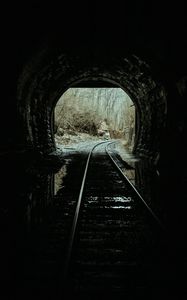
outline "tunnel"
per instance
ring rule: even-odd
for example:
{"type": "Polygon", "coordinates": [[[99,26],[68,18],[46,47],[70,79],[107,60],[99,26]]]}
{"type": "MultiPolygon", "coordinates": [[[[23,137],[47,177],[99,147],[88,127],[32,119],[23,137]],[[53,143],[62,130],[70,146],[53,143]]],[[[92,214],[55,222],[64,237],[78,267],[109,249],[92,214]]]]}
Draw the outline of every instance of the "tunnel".
{"type": "MultiPolygon", "coordinates": [[[[136,126],[132,160],[120,161],[125,173],[135,177],[129,179],[139,193],[164,226],[164,230],[156,229],[155,234],[150,233],[155,228],[152,220],[149,224],[149,216],[136,227],[131,211],[136,211],[133,196],[125,197],[122,193],[126,187],[120,187],[120,197],[114,193],[118,190],[117,181],[121,182],[121,177],[116,179],[109,170],[104,151],[94,156],[101,166],[101,176],[98,170],[97,161],[93,161],[93,175],[97,169],[99,179],[105,172],[110,184],[106,185],[105,194],[98,196],[110,211],[108,192],[118,201],[112,218],[117,229],[109,231],[106,227],[104,235],[114,239],[119,235],[127,246],[126,274],[132,276],[132,282],[127,279],[129,291],[124,295],[136,300],[131,295],[133,283],[137,292],[137,300],[141,294],[146,299],[165,299],[168,294],[180,299],[187,294],[184,282],[186,265],[186,182],[186,146],[187,120],[186,97],[187,86],[186,41],[186,25],[185,6],[174,1],[165,7],[157,2],[152,6],[144,2],[126,1],[123,9],[116,5],[99,6],[90,4],[83,7],[78,3],[71,7],[63,3],[61,8],[53,3],[43,5],[33,2],[15,5],[15,9],[9,7],[4,11],[8,21],[2,27],[4,31],[2,47],[5,52],[2,56],[2,72],[5,83],[2,87],[1,112],[1,126],[0,155],[2,170],[2,192],[0,214],[3,231],[2,240],[2,262],[3,286],[13,287],[11,282],[17,281],[18,293],[19,298],[36,299],[37,294],[46,299],[55,296],[56,280],[48,278],[48,267],[58,255],[54,255],[52,260],[49,253],[40,259],[40,249],[56,249],[59,240],[56,236],[63,234],[52,227],[61,210],[65,211],[62,220],[66,220],[66,209],[70,209],[72,199],[69,193],[77,188],[76,184],[80,178],[80,172],[86,154],[77,155],[76,149],[69,149],[67,158],[65,153],[59,153],[55,142],[54,113],[58,101],[68,89],[81,87],[92,88],[121,88],[132,99],[136,112],[136,126]],[[131,272],[130,255],[137,252],[138,268],[131,272]],[[139,239],[144,245],[145,252],[138,253],[139,244],[131,248],[141,230],[143,232],[139,239]],[[120,226],[115,219],[115,212],[118,219],[127,207],[127,224],[122,218],[120,226]],[[40,269],[41,280],[37,281],[35,274],[35,267],[40,269]],[[55,176],[57,176],[61,187],[55,190],[55,176]],[[55,246],[46,247],[48,237],[51,243],[55,240],[55,246]],[[125,241],[125,236],[132,232],[133,238],[125,241]],[[16,264],[17,273],[12,271],[11,267],[16,264]],[[145,281],[149,282],[149,287],[144,289],[145,281]],[[13,63],[17,76],[13,76],[13,63]],[[121,211],[116,209],[117,205],[122,207],[121,211]],[[63,206],[59,199],[65,199],[63,206]],[[131,200],[133,209],[129,208],[131,200]],[[124,229],[119,229],[121,224],[124,229]]],[[[90,218],[96,217],[94,204],[92,204],[90,218]]],[[[59,252],[59,262],[65,257],[64,252],[59,252]]],[[[101,218],[95,228],[104,226],[101,218]]],[[[90,203],[97,198],[93,193],[90,203]]],[[[6,295],[13,289],[6,288],[6,295]]],[[[117,247],[113,253],[121,253],[117,247]]],[[[107,248],[106,257],[111,257],[107,248]]],[[[144,211],[139,217],[144,219],[144,211]]],[[[107,213],[102,215],[104,221],[107,213]]]]}
{"type": "Polygon", "coordinates": [[[125,90],[132,98],[137,110],[137,131],[134,149],[134,153],[140,156],[147,157],[153,160],[157,158],[159,154],[159,145],[160,137],[164,127],[166,116],[166,93],[162,84],[153,80],[151,76],[150,67],[143,61],[135,55],[130,58],[113,59],[111,58],[106,61],[104,65],[100,62],[92,62],[92,65],[86,66],[83,52],[80,57],[69,57],[61,52],[55,57],[48,58],[49,53],[45,53],[44,58],[39,55],[40,59],[35,64],[32,60],[32,67],[26,66],[19,80],[18,89],[18,108],[21,121],[24,127],[25,136],[24,147],[30,147],[36,150],[48,153],[55,150],[53,128],[52,121],[54,108],[59,97],[69,88],[82,84],[87,87],[89,81],[96,86],[115,85],[125,90]],[[47,65],[42,61],[48,61],[47,65]]]}

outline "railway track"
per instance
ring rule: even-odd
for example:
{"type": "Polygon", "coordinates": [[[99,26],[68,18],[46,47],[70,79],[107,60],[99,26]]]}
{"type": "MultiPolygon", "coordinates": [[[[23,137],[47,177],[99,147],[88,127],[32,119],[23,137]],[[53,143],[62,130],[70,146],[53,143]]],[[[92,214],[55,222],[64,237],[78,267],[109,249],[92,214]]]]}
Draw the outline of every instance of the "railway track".
{"type": "MultiPolygon", "coordinates": [[[[146,283],[147,278],[141,278],[141,274],[148,276],[148,269],[150,272],[150,260],[142,262],[142,256],[147,256],[150,249],[149,244],[152,240],[153,236],[163,229],[161,222],[139,193],[134,186],[123,173],[119,167],[117,160],[110,149],[114,142],[103,142],[94,146],[89,153],[87,160],[71,229],[64,268],[65,293],[81,296],[95,295],[106,293],[122,296],[131,292],[136,288],[140,291],[146,287],[146,283]]],[[[154,242],[156,247],[157,242],[155,238],[154,242]]]]}
{"type": "Polygon", "coordinates": [[[119,168],[119,162],[113,151],[113,143],[107,141],[95,145],[89,153],[81,154],[69,163],[67,175],[64,180],[63,185],[55,197],[55,204],[50,213],[50,219],[40,241],[41,249],[39,246],[34,256],[37,258],[32,271],[33,277],[30,284],[35,288],[34,296],[45,293],[45,299],[65,299],[73,297],[79,297],[87,299],[98,299],[98,295],[111,296],[115,299],[120,299],[125,296],[132,300],[136,296],[145,295],[154,289],[161,289],[166,287],[165,277],[168,276],[167,246],[165,250],[165,238],[163,226],[158,218],[136,189],[119,168]]]}

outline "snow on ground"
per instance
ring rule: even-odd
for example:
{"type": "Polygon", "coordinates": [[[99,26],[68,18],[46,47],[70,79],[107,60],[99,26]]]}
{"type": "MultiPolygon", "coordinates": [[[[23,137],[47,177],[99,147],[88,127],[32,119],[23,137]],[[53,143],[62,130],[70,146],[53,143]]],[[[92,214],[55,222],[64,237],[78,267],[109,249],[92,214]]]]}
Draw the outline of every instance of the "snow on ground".
{"type": "Polygon", "coordinates": [[[95,143],[103,140],[103,137],[93,136],[86,133],[78,133],[75,135],[73,135],[66,133],[62,136],[55,135],[55,139],[57,147],[57,151],[58,149],[65,152],[67,150],[79,150],[82,148],[90,146],[93,146],[95,143]]]}
{"type": "MultiPolygon", "coordinates": [[[[85,148],[90,148],[97,142],[103,141],[104,140],[108,140],[108,138],[95,136],[85,133],[78,132],[74,134],[72,134],[66,133],[61,136],[62,135],[55,135],[55,139],[57,147],[57,151],[61,151],[66,152],[72,150],[79,151],[87,149],[85,148]]],[[[134,164],[137,160],[132,153],[131,149],[127,146],[127,142],[123,139],[116,139],[116,142],[115,149],[119,154],[122,158],[123,160],[127,161],[134,166],[134,164]]]]}

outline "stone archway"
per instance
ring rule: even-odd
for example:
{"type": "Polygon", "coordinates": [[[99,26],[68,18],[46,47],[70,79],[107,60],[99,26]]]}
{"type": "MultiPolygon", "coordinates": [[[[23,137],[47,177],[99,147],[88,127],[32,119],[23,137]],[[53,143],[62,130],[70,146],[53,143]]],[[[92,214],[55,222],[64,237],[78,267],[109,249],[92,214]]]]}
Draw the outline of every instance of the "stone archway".
{"type": "Polygon", "coordinates": [[[140,156],[152,158],[156,158],[159,152],[159,147],[160,135],[164,126],[166,113],[166,94],[163,86],[152,79],[150,67],[135,55],[127,58],[121,58],[111,57],[102,61],[102,59],[96,60],[88,60],[84,59],[84,52],[79,55],[67,55],[63,53],[51,53],[47,51],[43,51],[26,66],[23,71],[18,84],[18,112],[21,120],[24,138],[24,143],[26,148],[30,147],[44,153],[48,153],[55,150],[55,146],[52,122],[51,123],[54,108],[59,98],[69,87],[74,86],[79,82],[84,81],[96,81],[110,82],[122,88],[130,97],[136,106],[138,127],[135,139],[134,153],[140,156]]]}

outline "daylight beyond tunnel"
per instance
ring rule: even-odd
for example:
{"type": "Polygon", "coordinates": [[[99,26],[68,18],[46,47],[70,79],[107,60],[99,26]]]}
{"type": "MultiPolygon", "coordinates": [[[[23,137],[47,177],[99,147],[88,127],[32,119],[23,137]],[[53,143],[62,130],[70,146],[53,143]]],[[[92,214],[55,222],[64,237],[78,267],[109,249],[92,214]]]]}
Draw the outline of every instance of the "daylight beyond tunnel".
{"type": "Polygon", "coordinates": [[[135,107],[129,96],[120,88],[70,88],[62,95],[57,104],[55,110],[55,140],[57,145],[69,145],[87,140],[106,139],[120,139],[123,144],[129,151],[133,151],[135,131],[135,107]]]}

